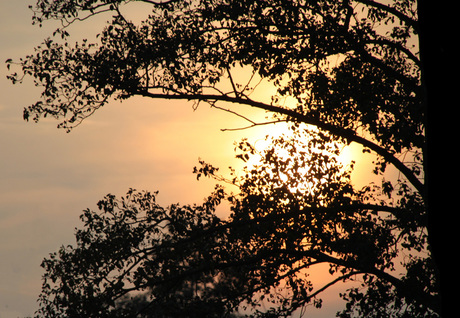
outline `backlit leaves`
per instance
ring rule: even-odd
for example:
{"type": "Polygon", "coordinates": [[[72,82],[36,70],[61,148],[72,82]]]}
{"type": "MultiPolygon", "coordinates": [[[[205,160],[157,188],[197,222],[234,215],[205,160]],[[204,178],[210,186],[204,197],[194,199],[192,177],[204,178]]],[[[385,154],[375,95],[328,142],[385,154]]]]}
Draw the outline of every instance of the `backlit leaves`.
{"type": "Polygon", "coordinates": [[[217,168],[203,161],[194,171],[198,179],[204,176],[238,187],[238,193],[229,193],[219,184],[202,205],[159,207],[152,193],[131,190],[121,199],[110,194],[98,203],[98,213],[86,209],[82,216],[83,228],[76,231],[77,245],[64,247],[43,261],[45,272],[39,317],[114,317],[133,316],[133,310],[143,310],[146,317],[162,308],[178,309],[161,314],[178,316],[178,311],[193,313],[204,306],[215,310],[207,316],[220,316],[244,305],[259,317],[286,316],[307,305],[321,306],[321,287],[313,286],[307,274],[318,264],[328,264],[331,275],[330,286],[342,281],[361,282],[341,295],[348,303],[341,315],[436,317],[436,282],[426,241],[427,210],[424,205],[423,156],[426,115],[423,103],[417,42],[416,1],[397,0],[387,4],[374,1],[216,1],[170,1],[140,0],[152,6],[150,14],[140,23],[133,23],[122,9],[132,1],[94,0],[57,1],[37,0],[32,21],[40,25],[50,19],[60,20],[62,25],[31,54],[17,61],[6,60],[8,69],[21,68],[8,77],[14,84],[30,76],[43,90],[40,100],[24,109],[24,119],[37,121],[48,116],[58,118],[60,127],[70,130],[112,99],[125,99],[135,95],[157,98],[172,98],[207,102],[214,108],[221,102],[237,103],[273,112],[277,119],[288,121],[294,137],[269,138],[269,148],[260,150],[246,140],[236,145],[236,157],[248,165],[241,171],[231,170],[231,180],[219,175],[217,168]],[[352,166],[344,168],[338,162],[339,147],[352,142],[362,144],[364,152],[376,153],[374,173],[381,176],[391,164],[408,180],[384,180],[356,190],[351,179],[352,166]],[[70,26],[106,12],[112,14],[103,30],[97,30],[97,43],[71,42],[70,26]],[[266,100],[255,100],[258,79],[272,84],[277,92],[266,100]],[[223,200],[230,206],[231,216],[227,221],[216,218],[215,209],[223,200]],[[409,292],[423,285],[427,287],[417,294],[409,292]],[[122,302],[131,297],[135,300],[131,306],[122,302]],[[407,256],[398,268],[401,254],[407,256]],[[244,72],[250,73],[250,79],[240,75],[244,72]],[[264,313],[262,304],[271,304],[264,313]]]}
{"type": "MultiPolygon", "coordinates": [[[[221,2],[217,1],[148,1],[152,6],[152,14],[139,25],[135,25],[124,16],[121,9],[126,1],[53,1],[39,0],[35,8],[35,20],[60,19],[67,23],[76,23],[75,19],[83,19],[109,10],[115,16],[100,33],[98,46],[84,45],[57,45],[51,39],[44,43],[53,43],[51,55],[46,45],[37,48],[37,54],[19,62],[25,75],[34,75],[37,84],[44,87],[43,100],[27,108],[25,118],[51,115],[64,120],[60,126],[70,129],[103,105],[111,97],[127,98],[133,95],[142,95],[146,92],[158,93],[166,97],[173,95],[192,96],[194,100],[207,93],[226,94],[221,83],[228,74],[228,68],[245,66],[253,70],[262,78],[270,79],[278,88],[279,93],[290,95],[298,100],[297,110],[301,113],[335,126],[354,129],[363,128],[385,148],[398,152],[423,145],[424,110],[421,106],[419,62],[411,40],[415,32],[414,3],[397,1],[393,6],[373,4],[365,6],[339,1],[302,2],[240,1],[221,2]],[[393,31],[387,32],[385,26],[391,26],[393,31]]],[[[12,81],[20,80],[21,75],[11,76],[12,81]]],[[[246,83],[235,83],[240,87],[245,87],[246,83]]],[[[67,32],[64,27],[60,32],[67,32]]]]}
{"type": "Polygon", "coordinates": [[[390,182],[356,191],[350,183],[350,170],[344,169],[337,160],[338,148],[329,135],[312,130],[306,135],[297,134],[295,139],[285,136],[269,139],[269,148],[260,151],[245,139],[235,147],[242,160],[259,163],[247,167],[232,180],[227,180],[218,174],[218,169],[202,161],[194,171],[199,176],[206,176],[238,186],[238,193],[229,193],[219,185],[202,205],[186,206],[174,205],[164,208],[156,203],[156,193],[129,191],[126,196],[119,199],[110,194],[98,203],[99,213],[86,209],[82,215],[83,228],[76,231],[77,245],[62,248],[43,261],[45,273],[38,316],[76,316],[121,317],[138,312],[146,317],[155,312],[176,316],[186,312],[191,315],[207,308],[205,315],[218,317],[242,308],[250,309],[253,317],[282,316],[311,304],[320,308],[322,287],[312,284],[310,276],[320,264],[329,265],[330,286],[340,281],[361,283],[361,287],[351,288],[341,295],[348,303],[341,316],[349,318],[353,311],[369,314],[377,312],[437,318],[436,278],[432,275],[416,278],[422,267],[428,274],[433,270],[430,258],[419,257],[426,252],[425,213],[421,197],[403,183],[398,184],[397,193],[390,182]],[[214,210],[223,201],[227,201],[232,213],[228,220],[218,219],[214,210]],[[129,298],[139,293],[144,297],[131,307],[129,298]],[[426,292],[413,293],[411,287],[426,284],[426,292]],[[402,265],[406,270],[395,273],[402,252],[405,256],[402,265]],[[390,194],[396,195],[394,205],[387,199],[390,194]]]}

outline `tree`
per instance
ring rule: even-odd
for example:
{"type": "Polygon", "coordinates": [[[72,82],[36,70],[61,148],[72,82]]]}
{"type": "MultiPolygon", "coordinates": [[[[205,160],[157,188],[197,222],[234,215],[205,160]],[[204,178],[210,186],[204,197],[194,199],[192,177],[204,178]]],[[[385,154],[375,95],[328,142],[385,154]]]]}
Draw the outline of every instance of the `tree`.
{"type": "MultiPolygon", "coordinates": [[[[324,142],[332,137],[310,131],[307,135],[295,135],[309,141],[302,145],[298,139],[272,138],[269,148],[259,153],[247,140],[238,144],[242,161],[254,156],[260,157],[260,164],[247,168],[242,177],[236,177],[226,181],[239,187],[239,193],[227,193],[220,185],[202,205],[161,207],[156,204],[155,194],[131,190],[119,200],[110,194],[98,203],[99,213],[87,209],[82,216],[84,227],[76,232],[77,246],[64,247],[43,261],[45,273],[38,317],[121,317],[130,316],[177,317],[185,312],[187,316],[224,316],[246,308],[255,317],[284,317],[310,305],[321,307],[321,292],[331,286],[345,281],[358,283],[341,295],[348,302],[340,317],[438,317],[439,305],[435,269],[426,249],[426,235],[423,229],[423,203],[409,187],[400,184],[398,206],[386,205],[383,197],[391,194],[384,189],[372,188],[355,191],[350,183],[350,171],[345,169],[335,160],[340,152],[337,144],[324,142]],[[332,279],[323,286],[313,286],[308,275],[320,264],[328,264],[332,279]],[[223,199],[231,204],[232,213],[228,220],[220,220],[213,212],[223,199]],[[140,292],[144,298],[142,302],[128,306],[119,305],[131,294],[140,292]],[[262,310],[261,304],[270,304],[269,310],[262,310]],[[404,270],[396,270],[400,261],[404,270]],[[407,256],[400,260],[401,252],[407,256]]],[[[222,180],[217,168],[202,162],[202,167],[194,169],[198,177],[207,176],[222,180]]]]}
{"type": "Polygon", "coordinates": [[[166,209],[159,206],[155,201],[156,193],[140,192],[130,189],[126,196],[120,200],[109,194],[97,204],[102,213],[96,213],[88,209],[80,216],[85,226],[76,232],[77,244],[75,248],[71,246],[63,247],[44,261],[42,265],[46,270],[40,301],[41,305],[38,315],[45,317],[217,317],[223,317],[230,305],[222,300],[220,294],[226,295],[224,288],[241,284],[236,277],[231,277],[211,275],[210,269],[204,270],[194,268],[199,265],[203,266],[200,253],[211,255],[212,251],[205,246],[215,247],[213,240],[219,240],[219,236],[192,238],[189,234],[196,236],[205,228],[214,227],[219,221],[212,212],[215,206],[221,200],[220,195],[212,196],[203,206],[171,206],[166,209]],[[201,244],[203,249],[196,245],[201,244]]]}
{"type": "MultiPolygon", "coordinates": [[[[232,112],[231,105],[237,104],[266,111],[274,115],[274,121],[288,121],[295,137],[273,140],[273,147],[261,154],[261,165],[247,172],[244,178],[228,181],[239,186],[240,194],[232,195],[220,189],[201,207],[163,209],[161,218],[143,221],[113,219],[99,228],[97,214],[87,212],[85,224],[90,240],[76,249],[64,250],[44,263],[49,280],[65,282],[69,273],[80,270],[72,265],[78,253],[93,253],[93,231],[104,237],[112,233],[129,240],[131,248],[151,249],[160,254],[146,256],[151,272],[128,281],[137,288],[153,288],[152,293],[161,302],[170,293],[155,287],[157,271],[161,272],[160,279],[184,280],[187,275],[198,275],[201,280],[216,279],[225,291],[220,298],[232,310],[243,301],[254,306],[274,288],[284,287],[292,294],[270,298],[280,306],[265,314],[287,314],[311,302],[319,306],[318,291],[314,291],[300,273],[317,263],[329,263],[331,274],[342,275],[332,281],[362,279],[364,289],[352,289],[342,295],[349,303],[341,316],[348,317],[355,311],[364,316],[435,316],[440,312],[436,289],[438,279],[427,238],[427,221],[425,172],[427,108],[417,38],[420,31],[415,1],[396,0],[389,4],[370,0],[316,1],[166,1],[140,0],[151,5],[153,13],[137,26],[123,14],[123,6],[131,1],[77,0],[73,2],[38,0],[33,21],[40,24],[49,19],[60,19],[64,25],[33,54],[21,59],[22,73],[9,76],[13,82],[21,81],[23,76],[33,76],[37,85],[43,87],[42,99],[24,110],[24,119],[53,116],[61,120],[60,127],[70,130],[112,99],[125,99],[136,95],[159,99],[182,99],[208,103],[214,108],[232,112]],[[347,173],[333,160],[336,144],[357,143],[377,156],[374,173],[381,174],[391,165],[402,175],[398,180],[383,180],[381,186],[370,185],[358,190],[352,187],[347,173]],[[99,34],[100,44],[70,43],[68,25],[110,11],[114,17],[99,34]],[[270,101],[253,99],[252,94],[262,80],[271,82],[278,89],[270,101]],[[220,220],[213,216],[211,207],[224,198],[230,201],[233,213],[229,220],[220,220]],[[395,261],[403,250],[409,255],[402,278],[391,274],[395,261]],[[151,227],[162,228],[162,220],[169,222],[168,230],[154,232],[163,239],[148,237],[150,248],[141,240],[151,227]],[[282,103],[286,96],[294,100],[288,107],[282,103]],[[146,229],[140,235],[131,223],[146,229]],[[237,76],[240,70],[248,72],[249,77],[237,76]],[[279,155],[281,149],[290,155],[287,159],[279,155]],[[185,227],[179,232],[175,222],[185,227]],[[426,286],[415,293],[415,286],[426,286]],[[186,251],[175,246],[188,245],[186,251]]],[[[92,278],[82,274],[70,289],[63,284],[54,289],[45,283],[41,309],[48,313],[80,304],[79,310],[86,310],[100,297],[101,310],[116,309],[112,299],[121,296],[123,288],[115,284],[96,290],[85,290],[92,278]]],[[[132,260],[128,250],[125,254],[106,256],[123,262],[107,269],[106,274],[140,264],[132,260]]],[[[256,155],[256,149],[244,141],[239,146],[241,160],[256,155]]],[[[214,167],[204,164],[195,172],[220,179],[214,167]]],[[[132,204],[147,204],[151,198],[150,193],[146,198],[134,200],[132,204]]],[[[94,271],[105,263],[95,259],[94,271]]],[[[132,211],[123,206],[117,214],[132,211]]],[[[114,197],[101,205],[114,204],[114,197]]],[[[203,289],[200,297],[210,300],[203,289]]],[[[264,124],[250,120],[250,126],[264,124]]]]}

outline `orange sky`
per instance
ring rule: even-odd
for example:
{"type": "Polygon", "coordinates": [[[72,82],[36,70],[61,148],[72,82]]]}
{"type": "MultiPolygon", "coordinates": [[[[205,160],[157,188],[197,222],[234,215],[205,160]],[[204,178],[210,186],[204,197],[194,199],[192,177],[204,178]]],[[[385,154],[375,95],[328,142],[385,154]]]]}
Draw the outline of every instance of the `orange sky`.
{"type": "MultiPolygon", "coordinates": [[[[212,110],[204,103],[195,112],[192,108],[192,103],[134,98],[121,103],[115,102],[104,107],[69,134],[56,128],[57,121],[51,120],[42,121],[38,124],[23,122],[22,109],[35,101],[41,92],[29,81],[21,85],[13,85],[4,78],[8,73],[4,61],[8,58],[16,59],[32,52],[33,47],[52,32],[52,27],[39,28],[31,25],[31,13],[26,7],[35,1],[1,0],[0,5],[0,74],[0,310],[0,318],[31,315],[36,308],[36,301],[40,288],[42,271],[39,265],[43,258],[63,244],[73,244],[74,227],[81,225],[78,218],[82,210],[88,207],[94,208],[98,200],[108,193],[123,195],[130,188],[160,191],[159,202],[163,204],[176,203],[199,203],[213,188],[214,182],[205,180],[197,182],[192,170],[200,158],[224,169],[234,164],[233,142],[249,135],[253,138],[262,138],[268,131],[277,131],[266,126],[250,130],[220,132],[220,128],[234,128],[246,126],[246,122],[225,112],[212,110]]],[[[325,303],[326,308],[313,312],[314,317],[331,316],[325,303]]],[[[82,25],[85,33],[91,31],[98,32],[99,28],[87,22],[82,25]]]]}

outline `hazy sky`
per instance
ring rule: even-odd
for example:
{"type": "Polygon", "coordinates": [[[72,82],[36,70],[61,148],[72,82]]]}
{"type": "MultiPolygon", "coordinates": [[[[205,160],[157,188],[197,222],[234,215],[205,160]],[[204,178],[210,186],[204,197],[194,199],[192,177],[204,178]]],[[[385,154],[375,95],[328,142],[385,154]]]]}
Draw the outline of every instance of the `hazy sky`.
{"type": "MultiPolygon", "coordinates": [[[[35,1],[0,0],[0,216],[0,318],[22,317],[33,314],[37,307],[36,300],[40,291],[42,270],[39,266],[43,258],[63,244],[74,244],[74,228],[80,224],[78,217],[83,209],[95,207],[97,201],[108,193],[123,195],[130,188],[160,191],[159,200],[162,204],[176,203],[199,203],[212,190],[214,183],[207,181],[197,182],[192,170],[200,158],[225,168],[234,163],[233,142],[248,134],[254,136],[266,134],[263,128],[257,130],[234,132],[221,132],[219,128],[234,128],[246,125],[240,119],[227,113],[211,110],[204,104],[194,111],[191,103],[140,99],[132,99],[121,103],[110,103],[69,134],[56,128],[57,121],[47,120],[36,124],[22,121],[22,108],[36,101],[40,93],[30,80],[21,85],[13,85],[5,78],[8,73],[4,61],[8,58],[16,59],[33,52],[33,48],[49,35],[53,28],[45,26],[41,28],[31,25],[31,13],[27,7],[35,1]]],[[[99,32],[98,26],[86,21],[83,32],[99,32]]],[[[312,310],[318,317],[329,316],[327,302],[321,311],[312,310]]]]}

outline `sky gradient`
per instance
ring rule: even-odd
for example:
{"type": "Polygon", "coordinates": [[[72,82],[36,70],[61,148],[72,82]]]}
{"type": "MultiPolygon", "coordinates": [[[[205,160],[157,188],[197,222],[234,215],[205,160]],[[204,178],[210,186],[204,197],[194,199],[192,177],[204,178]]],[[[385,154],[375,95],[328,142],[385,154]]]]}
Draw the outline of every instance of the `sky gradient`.
{"type": "MultiPolygon", "coordinates": [[[[225,112],[212,110],[205,103],[194,111],[190,102],[154,100],[135,98],[122,102],[111,102],[70,133],[56,128],[57,121],[49,119],[36,123],[22,121],[22,109],[38,99],[40,91],[29,79],[21,85],[13,85],[5,78],[9,72],[4,61],[9,58],[17,59],[33,52],[33,48],[53,32],[53,26],[45,25],[42,29],[31,24],[32,13],[27,7],[35,1],[1,0],[0,5],[0,239],[0,318],[24,317],[32,314],[37,308],[36,300],[40,291],[42,270],[39,266],[43,258],[63,245],[74,243],[74,228],[80,226],[79,216],[84,208],[95,208],[98,200],[108,193],[123,195],[130,187],[141,190],[159,191],[159,202],[164,205],[179,202],[184,204],[201,202],[214,186],[214,182],[206,180],[198,182],[192,171],[200,158],[224,169],[230,165],[236,166],[232,144],[248,134],[253,138],[261,138],[266,133],[277,129],[264,127],[249,130],[221,132],[221,128],[237,128],[247,125],[242,119],[225,112]]],[[[312,310],[312,317],[328,317],[338,309],[325,302],[322,310],[312,310]]],[[[95,34],[101,30],[89,20],[83,23],[81,32],[95,34]]]]}

